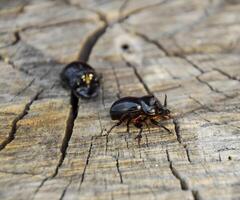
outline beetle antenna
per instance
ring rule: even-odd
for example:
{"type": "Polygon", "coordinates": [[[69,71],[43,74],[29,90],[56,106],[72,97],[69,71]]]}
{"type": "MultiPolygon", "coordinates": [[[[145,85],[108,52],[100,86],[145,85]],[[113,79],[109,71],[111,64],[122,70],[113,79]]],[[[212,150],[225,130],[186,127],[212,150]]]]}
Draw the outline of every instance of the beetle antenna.
{"type": "Polygon", "coordinates": [[[162,106],[161,102],[157,99],[156,98],[156,102],[159,108],[162,108],[162,106]]]}
{"type": "Polygon", "coordinates": [[[164,107],[167,107],[167,95],[165,94],[164,107]]]}

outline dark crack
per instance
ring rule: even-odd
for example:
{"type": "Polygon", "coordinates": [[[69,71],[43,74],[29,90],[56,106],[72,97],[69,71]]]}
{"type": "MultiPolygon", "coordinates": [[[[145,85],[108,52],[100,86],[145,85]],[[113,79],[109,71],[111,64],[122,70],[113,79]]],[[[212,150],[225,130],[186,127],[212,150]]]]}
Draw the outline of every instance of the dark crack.
{"type": "Polygon", "coordinates": [[[193,29],[201,24],[205,21],[211,16],[212,16],[216,13],[220,11],[221,11],[221,7],[222,9],[225,3],[225,0],[219,0],[218,2],[217,0],[215,4],[215,1],[209,1],[209,3],[203,10],[202,14],[195,20],[194,20],[190,23],[186,25],[179,27],[178,27],[174,30],[169,33],[168,32],[168,37],[171,38],[172,38],[177,34],[181,32],[188,32],[188,33],[192,31],[193,29]]]}
{"type": "Polygon", "coordinates": [[[119,150],[118,153],[115,159],[116,159],[116,165],[117,171],[119,175],[121,185],[123,183],[123,179],[122,174],[120,169],[119,160],[119,150]]]}
{"type": "Polygon", "coordinates": [[[113,74],[115,78],[117,86],[118,93],[117,94],[117,98],[119,99],[121,95],[120,96],[121,92],[119,80],[116,73],[115,67],[112,66],[113,74]]]}
{"type": "MultiPolygon", "coordinates": [[[[141,7],[136,9],[129,12],[124,15],[121,15],[119,19],[118,18],[118,23],[122,23],[123,22],[127,19],[133,15],[137,14],[148,9],[155,8],[153,7],[159,6],[167,2],[169,2],[169,0],[163,0],[163,1],[156,3],[141,7]]],[[[123,14],[124,8],[121,11],[123,14]]]]}
{"type": "Polygon", "coordinates": [[[222,152],[218,152],[219,162],[222,162],[221,153],[222,152]]]}
{"type": "Polygon", "coordinates": [[[123,13],[127,6],[130,0],[125,0],[119,9],[119,19],[123,18],[123,13]]]}
{"type": "Polygon", "coordinates": [[[179,54],[176,56],[185,60],[187,62],[193,67],[197,70],[202,74],[206,72],[203,70],[197,65],[185,56],[183,55],[179,55],[179,54]]]}
{"type": "Polygon", "coordinates": [[[185,146],[184,144],[184,148],[186,152],[187,158],[190,164],[192,162],[190,156],[189,150],[186,144],[185,146]]]}
{"type": "Polygon", "coordinates": [[[61,26],[73,24],[91,23],[92,23],[96,21],[97,20],[92,19],[88,19],[87,18],[83,19],[77,19],[69,20],[53,23],[46,24],[32,25],[24,27],[23,27],[17,32],[23,32],[34,29],[46,29],[48,28],[61,26]]]}
{"type": "Polygon", "coordinates": [[[71,138],[73,132],[74,122],[78,114],[78,101],[79,101],[77,97],[72,93],[71,94],[71,101],[70,99],[71,106],[67,121],[67,125],[66,126],[64,138],[63,138],[61,147],[60,152],[61,150],[61,156],[60,158],[57,166],[54,173],[51,178],[54,178],[58,173],[58,171],[62,164],[64,160],[67,153],[67,150],[69,142],[71,138]]]}
{"type": "Polygon", "coordinates": [[[95,11],[96,15],[97,13],[101,22],[102,20],[103,24],[103,25],[99,27],[87,37],[83,45],[84,48],[82,48],[78,56],[78,59],[82,61],[87,61],[89,58],[93,48],[101,36],[105,33],[107,28],[108,28],[108,23],[106,17],[102,13],[95,11]]]}
{"type": "Polygon", "coordinates": [[[175,177],[175,178],[179,180],[181,187],[182,190],[189,190],[189,187],[186,181],[181,175],[178,170],[174,167],[172,162],[170,162],[170,168],[172,173],[175,177]]]}
{"type": "MultiPolygon", "coordinates": [[[[13,34],[14,38],[14,41],[8,43],[2,46],[0,46],[0,49],[2,49],[12,46],[16,45],[21,39],[19,31],[15,31],[13,34]]],[[[2,56],[0,56],[0,59],[2,59],[2,56]]],[[[6,34],[9,34],[7,31],[6,34]]]]}
{"type": "Polygon", "coordinates": [[[104,130],[103,127],[101,119],[99,112],[98,113],[98,119],[101,131],[99,135],[102,136],[104,130]]]}
{"type": "Polygon", "coordinates": [[[87,169],[87,165],[88,166],[91,155],[93,145],[93,141],[94,137],[93,138],[92,136],[91,141],[89,148],[88,153],[85,164],[81,177],[81,178],[78,190],[82,189],[81,188],[81,186],[84,181],[85,175],[87,169]]]}
{"type": "Polygon", "coordinates": [[[199,191],[195,190],[192,190],[192,195],[194,200],[202,200],[201,196],[200,195],[199,191]]]}
{"type": "Polygon", "coordinates": [[[47,177],[43,179],[40,184],[36,189],[34,193],[33,199],[35,199],[35,197],[41,188],[45,183],[49,178],[50,180],[50,177],[47,177]]]}
{"type": "Polygon", "coordinates": [[[145,90],[149,95],[152,94],[151,90],[149,89],[147,85],[142,78],[137,69],[136,66],[131,63],[127,61],[123,58],[123,59],[128,67],[132,68],[136,77],[137,77],[140,83],[141,83],[145,90]]]}
{"type": "Polygon", "coordinates": [[[228,78],[228,79],[233,80],[240,81],[240,79],[237,78],[237,77],[229,75],[229,74],[218,68],[212,68],[216,71],[217,71],[228,78]]]}
{"type": "Polygon", "coordinates": [[[39,96],[43,91],[43,89],[39,91],[35,94],[35,95],[25,106],[22,112],[14,119],[12,123],[10,132],[9,132],[8,136],[0,145],[0,151],[2,150],[10,143],[15,139],[15,137],[17,130],[17,126],[18,122],[24,118],[28,113],[32,104],[33,104],[33,102],[37,100],[39,96]]]}
{"type": "Polygon", "coordinates": [[[109,138],[109,134],[106,134],[106,138],[105,136],[106,140],[105,145],[105,156],[107,154],[108,150],[108,146],[109,138]]]}
{"type": "Polygon", "coordinates": [[[12,66],[13,69],[17,69],[18,70],[24,74],[28,76],[31,76],[31,74],[29,73],[30,72],[22,68],[18,68],[16,67],[14,62],[12,60],[8,60],[8,58],[6,58],[6,63],[7,63],[12,66]]]}
{"type": "Polygon", "coordinates": [[[169,153],[167,148],[166,151],[167,159],[169,163],[169,167],[174,177],[178,180],[179,180],[180,185],[182,190],[185,191],[191,191],[192,195],[194,200],[201,200],[200,196],[199,191],[195,189],[191,189],[187,181],[181,174],[174,165],[170,158],[169,153]]]}
{"type": "Polygon", "coordinates": [[[231,96],[227,95],[226,94],[222,92],[217,89],[213,88],[208,82],[203,80],[198,76],[195,78],[201,83],[206,85],[210,90],[214,92],[222,95],[228,98],[231,98],[231,96]]]}
{"type": "Polygon", "coordinates": [[[192,162],[190,156],[189,149],[186,143],[185,145],[182,140],[182,137],[180,133],[180,124],[177,118],[175,118],[173,119],[174,129],[176,134],[177,140],[179,143],[179,144],[183,146],[186,153],[187,159],[190,164],[192,162]]]}
{"type": "Polygon", "coordinates": [[[20,172],[21,171],[10,171],[0,170],[0,173],[2,173],[14,175],[27,175],[34,176],[38,176],[39,174],[32,173],[24,171],[20,172]]]}
{"type": "MultiPolygon", "coordinates": [[[[44,179],[38,190],[35,192],[37,193],[41,187],[45,184],[45,182],[49,179],[55,178],[58,174],[59,169],[62,165],[66,156],[68,147],[73,131],[75,119],[77,118],[78,114],[78,107],[79,99],[71,92],[70,102],[71,106],[67,121],[64,138],[63,138],[61,147],[60,152],[61,150],[61,155],[59,159],[58,163],[53,174],[49,177],[44,179]]],[[[89,36],[87,38],[82,46],[81,50],[78,57],[81,61],[87,62],[90,56],[92,50],[94,46],[98,40],[103,34],[105,31],[107,27],[107,22],[104,16],[98,13],[100,20],[104,21],[104,26],[101,27],[96,30],[89,36]]],[[[84,179],[86,168],[90,154],[89,155],[89,156],[83,172],[80,184],[79,189],[84,179]]],[[[90,152],[91,154],[92,143],[91,141],[91,145],[90,152]]]]}
{"type": "Polygon", "coordinates": [[[104,78],[102,78],[101,81],[100,85],[101,83],[101,98],[102,104],[105,110],[106,108],[105,102],[105,98],[104,85],[104,78]]]}
{"type": "Polygon", "coordinates": [[[17,44],[21,39],[20,33],[17,31],[15,32],[14,33],[15,41],[11,44],[12,46],[17,44]]]}
{"type": "Polygon", "coordinates": [[[23,93],[30,87],[31,87],[35,80],[36,79],[32,79],[26,86],[16,93],[16,95],[9,101],[12,101],[17,97],[21,95],[23,93]]]}
{"type": "Polygon", "coordinates": [[[215,111],[208,106],[203,104],[198,100],[191,96],[189,96],[189,98],[196,102],[198,104],[203,108],[204,108],[210,112],[214,112],[215,111]]]}
{"type": "Polygon", "coordinates": [[[182,143],[182,138],[180,132],[180,125],[178,119],[174,118],[176,119],[173,119],[174,129],[176,134],[177,140],[181,145],[182,143]]]}
{"type": "Polygon", "coordinates": [[[72,176],[69,182],[66,186],[62,192],[61,196],[60,196],[59,200],[63,200],[68,189],[72,182],[72,176]]]}
{"type": "Polygon", "coordinates": [[[182,190],[189,190],[189,187],[186,181],[181,175],[178,171],[173,165],[173,163],[170,158],[168,150],[166,150],[167,158],[169,163],[169,167],[174,177],[179,180],[180,184],[182,190]]]}
{"type": "MultiPolygon", "coordinates": [[[[148,43],[152,44],[158,48],[160,50],[167,56],[170,57],[171,55],[164,46],[157,41],[149,38],[147,35],[137,32],[134,32],[135,35],[138,36],[148,43]]],[[[128,32],[131,32],[127,29],[124,29],[128,32]]]]}
{"type": "Polygon", "coordinates": [[[129,149],[129,145],[128,140],[126,135],[124,138],[126,145],[127,149],[129,149]]]}

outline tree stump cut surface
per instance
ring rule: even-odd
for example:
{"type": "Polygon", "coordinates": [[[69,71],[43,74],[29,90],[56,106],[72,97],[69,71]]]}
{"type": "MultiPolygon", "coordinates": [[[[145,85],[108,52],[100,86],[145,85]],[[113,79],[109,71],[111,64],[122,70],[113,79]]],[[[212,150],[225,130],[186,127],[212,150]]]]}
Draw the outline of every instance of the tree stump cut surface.
{"type": "Polygon", "coordinates": [[[0,5],[0,193],[0,199],[113,199],[181,199],[195,200],[240,199],[240,55],[240,2],[236,0],[187,0],[183,1],[171,0],[114,0],[110,1],[86,0],[37,1],[33,0],[1,0],[0,5]],[[114,124],[109,115],[109,110],[113,102],[122,97],[129,96],[142,96],[152,93],[161,101],[168,95],[168,106],[176,118],[165,123],[166,127],[171,130],[171,134],[162,129],[152,126],[144,128],[143,136],[140,146],[135,139],[138,130],[131,125],[129,135],[126,131],[126,126],[122,125],[114,129],[108,137],[104,134],[114,124]],[[59,75],[64,66],[74,60],[88,61],[103,77],[99,98],[88,101],[71,99],[71,93],[63,89],[60,82],[59,75]]]}

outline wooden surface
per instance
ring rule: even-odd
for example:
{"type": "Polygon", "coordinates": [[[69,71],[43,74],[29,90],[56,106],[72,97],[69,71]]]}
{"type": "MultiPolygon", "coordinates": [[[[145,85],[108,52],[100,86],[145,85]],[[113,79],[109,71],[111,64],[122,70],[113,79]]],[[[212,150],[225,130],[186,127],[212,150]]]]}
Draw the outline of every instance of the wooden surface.
{"type": "Polygon", "coordinates": [[[8,200],[19,199],[165,199],[173,200],[178,199],[199,200],[240,199],[240,55],[240,2],[236,0],[125,0],[63,0],[59,1],[15,0],[0,0],[0,7],[0,195],[0,199],[8,200]],[[127,95],[140,96],[153,92],[161,101],[167,93],[169,107],[177,119],[175,123],[171,119],[166,124],[173,134],[152,126],[148,129],[144,129],[144,135],[140,147],[134,139],[138,131],[132,126],[128,136],[124,125],[117,128],[107,137],[102,135],[114,124],[109,115],[109,108],[114,101],[127,95]],[[88,61],[103,77],[101,91],[98,99],[87,101],[70,99],[70,92],[63,89],[60,84],[59,73],[66,64],[77,59],[88,61]]]}

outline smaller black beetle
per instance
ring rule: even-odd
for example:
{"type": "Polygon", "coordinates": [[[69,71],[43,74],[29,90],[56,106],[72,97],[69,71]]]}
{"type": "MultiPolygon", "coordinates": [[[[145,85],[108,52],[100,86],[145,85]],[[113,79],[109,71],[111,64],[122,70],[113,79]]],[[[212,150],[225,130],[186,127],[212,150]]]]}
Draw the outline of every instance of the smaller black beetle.
{"type": "Polygon", "coordinates": [[[170,119],[172,117],[168,108],[167,110],[167,96],[165,95],[164,105],[162,105],[160,101],[153,95],[147,95],[149,96],[137,97],[125,97],[120,99],[113,103],[113,104],[110,109],[110,115],[112,120],[118,120],[119,122],[112,126],[110,130],[106,133],[109,134],[114,127],[118,126],[124,122],[125,121],[127,121],[127,132],[129,132],[129,124],[132,122],[136,128],[140,129],[140,130],[136,138],[139,142],[142,137],[141,132],[142,134],[143,124],[147,125],[146,121],[148,120],[153,124],[160,127],[164,128],[166,130],[171,133],[171,131],[161,124],[162,123],[155,120],[161,120],[161,121],[170,119]]]}
{"type": "Polygon", "coordinates": [[[99,91],[100,83],[100,76],[96,73],[94,69],[86,63],[78,61],[76,61],[67,65],[62,71],[60,76],[62,80],[63,86],[68,87],[66,88],[71,89],[75,96],[80,97],[85,99],[89,99],[97,96],[99,91]]]}

